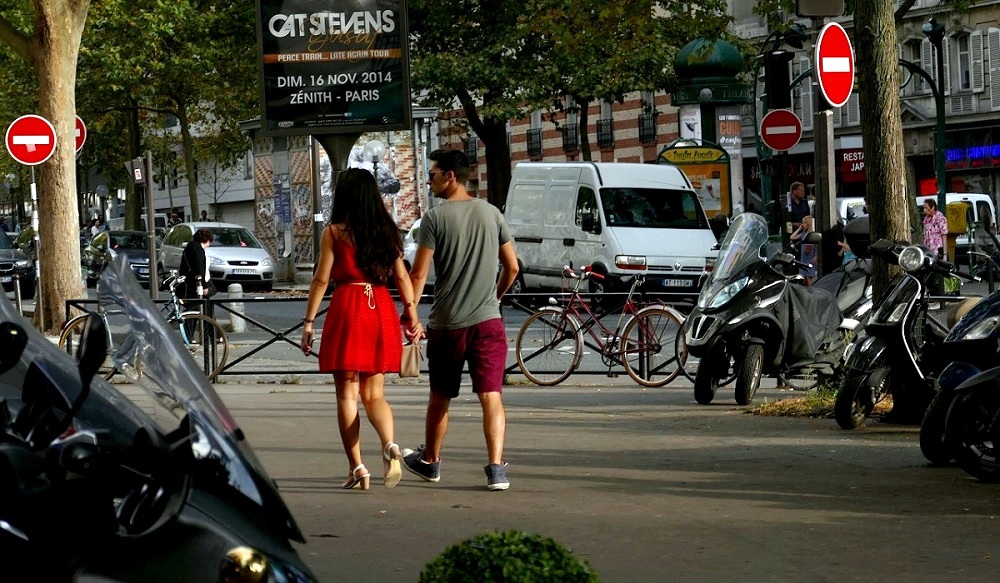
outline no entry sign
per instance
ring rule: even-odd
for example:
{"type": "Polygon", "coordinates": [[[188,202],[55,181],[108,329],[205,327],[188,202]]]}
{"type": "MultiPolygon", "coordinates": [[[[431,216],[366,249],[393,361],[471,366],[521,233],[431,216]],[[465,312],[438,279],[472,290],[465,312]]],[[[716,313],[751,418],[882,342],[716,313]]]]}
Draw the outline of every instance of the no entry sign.
{"type": "Polygon", "coordinates": [[[5,140],[7,150],[14,159],[20,163],[27,165],[38,165],[49,159],[56,149],[56,136],[55,129],[49,121],[39,115],[29,114],[17,118],[7,129],[5,140]]]}
{"type": "Polygon", "coordinates": [[[820,30],[816,44],[814,69],[819,87],[823,96],[832,107],[840,107],[846,104],[853,90],[854,80],[854,56],[852,47],[846,32],[840,24],[831,21],[820,30]]]}
{"type": "Polygon", "coordinates": [[[783,109],[769,111],[761,122],[760,133],[761,139],[766,146],[777,151],[787,151],[794,147],[800,140],[802,136],[802,126],[800,120],[793,112],[783,109]]]}
{"type": "Polygon", "coordinates": [[[76,116],[75,121],[75,151],[78,152],[82,149],[87,137],[87,129],[85,124],[79,116],[76,116]]]}

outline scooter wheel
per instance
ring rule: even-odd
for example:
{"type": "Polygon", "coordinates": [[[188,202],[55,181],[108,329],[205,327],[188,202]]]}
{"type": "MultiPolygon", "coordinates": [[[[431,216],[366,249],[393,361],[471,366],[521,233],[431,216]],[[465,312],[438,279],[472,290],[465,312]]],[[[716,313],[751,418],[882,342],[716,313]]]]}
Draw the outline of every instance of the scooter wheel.
{"type": "Polygon", "coordinates": [[[919,441],[921,451],[927,460],[934,464],[945,464],[951,461],[954,456],[952,447],[946,431],[946,416],[954,398],[954,392],[938,392],[932,400],[927,409],[923,418],[920,430],[919,441]]]}
{"type": "Polygon", "coordinates": [[[1000,482],[1000,461],[997,457],[996,442],[991,430],[992,422],[1000,405],[1000,398],[993,392],[964,393],[955,399],[948,411],[946,419],[946,430],[954,445],[953,450],[956,463],[969,474],[984,482],[991,483],[1000,482]]]}
{"type": "Polygon", "coordinates": [[[762,346],[758,344],[749,345],[742,361],[736,381],[735,392],[735,400],[740,405],[747,405],[751,403],[760,384],[764,359],[764,351],[762,346]]]}
{"type": "Polygon", "coordinates": [[[854,429],[863,424],[874,408],[871,396],[871,389],[868,385],[868,375],[860,374],[849,377],[837,395],[834,408],[835,418],[840,427],[847,430],[854,429]]]}
{"type": "Polygon", "coordinates": [[[694,386],[694,395],[696,400],[699,404],[706,405],[710,404],[713,400],[719,387],[719,379],[718,372],[713,365],[712,360],[716,360],[705,358],[700,363],[695,377],[694,386]]]}

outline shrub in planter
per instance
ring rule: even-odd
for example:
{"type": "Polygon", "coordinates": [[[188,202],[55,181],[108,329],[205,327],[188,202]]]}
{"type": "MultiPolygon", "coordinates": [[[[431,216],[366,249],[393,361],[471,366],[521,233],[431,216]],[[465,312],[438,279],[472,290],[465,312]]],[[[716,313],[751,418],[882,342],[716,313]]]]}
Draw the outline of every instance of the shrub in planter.
{"type": "Polygon", "coordinates": [[[544,582],[589,583],[600,581],[586,562],[573,556],[566,548],[550,538],[512,530],[503,532],[489,532],[449,547],[425,567],[419,578],[419,583],[462,582],[467,581],[481,583],[499,582],[538,583],[544,582]]]}

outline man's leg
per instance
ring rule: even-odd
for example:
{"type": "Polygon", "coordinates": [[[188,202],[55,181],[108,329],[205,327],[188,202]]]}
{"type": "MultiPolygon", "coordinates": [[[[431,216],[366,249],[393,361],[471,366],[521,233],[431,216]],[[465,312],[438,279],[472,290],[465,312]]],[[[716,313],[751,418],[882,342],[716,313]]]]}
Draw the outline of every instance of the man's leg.
{"type": "Polygon", "coordinates": [[[431,462],[439,461],[441,449],[448,426],[449,416],[450,398],[431,391],[427,410],[425,426],[425,447],[423,457],[424,461],[431,462]]]}
{"type": "Polygon", "coordinates": [[[483,412],[483,427],[486,440],[489,462],[491,464],[503,464],[503,451],[505,439],[505,430],[506,422],[505,411],[502,401],[502,394],[498,392],[478,393],[483,412]]]}

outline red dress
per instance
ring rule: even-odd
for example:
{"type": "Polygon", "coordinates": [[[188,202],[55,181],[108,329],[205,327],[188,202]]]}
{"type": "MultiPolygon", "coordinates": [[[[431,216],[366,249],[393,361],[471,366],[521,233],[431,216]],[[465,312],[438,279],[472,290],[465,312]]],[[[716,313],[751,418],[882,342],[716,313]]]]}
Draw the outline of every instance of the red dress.
{"type": "Polygon", "coordinates": [[[352,371],[371,373],[399,372],[402,354],[402,338],[399,315],[394,301],[385,285],[368,284],[368,276],[358,268],[355,261],[355,247],[346,241],[333,238],[334,261],[331,271],[331,280],[337,284],[325,317],[318,360],[321,372],[352,371]]]}

